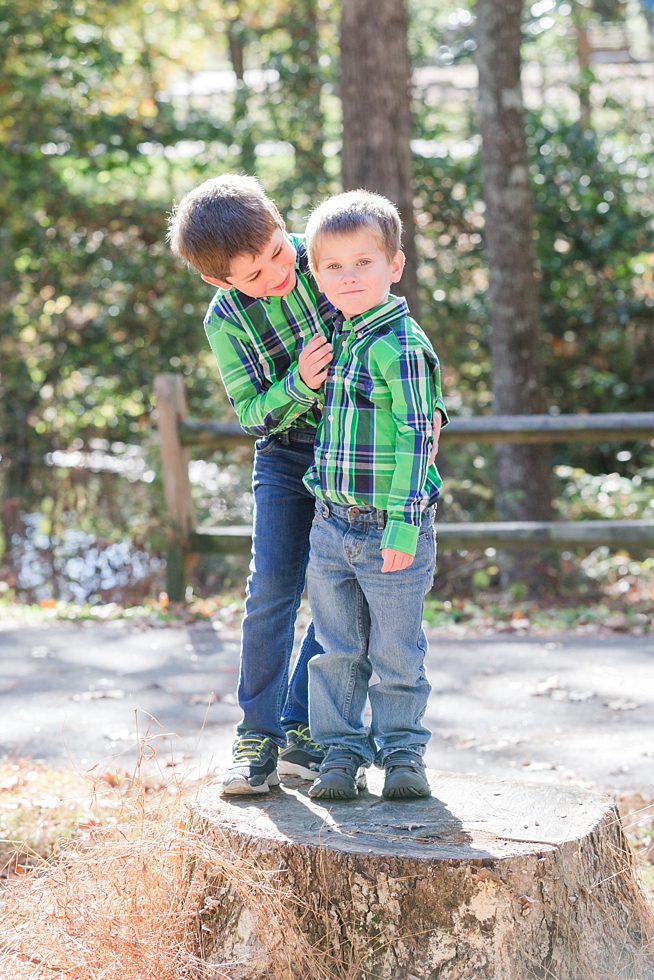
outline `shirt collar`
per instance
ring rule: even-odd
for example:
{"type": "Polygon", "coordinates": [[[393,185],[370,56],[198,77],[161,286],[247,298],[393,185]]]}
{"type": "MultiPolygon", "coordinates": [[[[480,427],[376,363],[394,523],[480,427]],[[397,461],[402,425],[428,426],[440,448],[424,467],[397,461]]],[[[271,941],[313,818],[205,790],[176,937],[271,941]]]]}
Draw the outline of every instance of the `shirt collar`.
{"type": "Polygon", "coordinates": [[[389,294],[388,300],[371,310],[342,321],[342,330],[352,330],[358,333],[368,329],[377,328],[401,316],[409,316],[409,310],[406,300],[402,297],[397,297],[389,294]]]}

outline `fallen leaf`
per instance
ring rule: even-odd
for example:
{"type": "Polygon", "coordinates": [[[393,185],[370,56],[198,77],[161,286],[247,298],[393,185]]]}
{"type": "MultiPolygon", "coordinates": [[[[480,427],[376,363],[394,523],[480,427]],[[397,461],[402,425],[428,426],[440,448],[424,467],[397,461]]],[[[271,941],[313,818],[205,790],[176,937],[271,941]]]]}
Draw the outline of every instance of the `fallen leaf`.
{"type": "Polygon", "coordinates": [[[642,705],[627,698],[624,697],[605,702],[605,704],[610,710],[617,711],[625,711],[637,709],[642,705]]]}
{"type": "Polygon", "coordinates": [[[115,699],[119,700],[125,698],[125,692],[118,689],[112,690],[88,691],[79,693],[72,695],[72,700],[77,701],[88,701],[106,699],[115,699]]]}

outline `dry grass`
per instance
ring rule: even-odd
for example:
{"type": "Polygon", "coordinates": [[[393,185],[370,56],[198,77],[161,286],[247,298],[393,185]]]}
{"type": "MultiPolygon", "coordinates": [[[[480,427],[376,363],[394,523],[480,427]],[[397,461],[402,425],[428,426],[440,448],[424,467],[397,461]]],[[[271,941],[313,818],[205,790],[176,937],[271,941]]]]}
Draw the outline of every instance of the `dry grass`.
{"type": "Polygon", "coordinates": [[[5,833],[3,859],[3,914],[0,923],[0,980],[35,980],[48,977],[57,980],[200,980],[231,977],[238,963],[207,963],[211,948],[216,912],[215,884],[228,891],[235,907],[247,910],[265,954],[265,975],[272,980],[330,980],[354,975],[349,970],[333,972],[323,957],[318,957],[301,930],[303,911],[277,884],[278,874],[259,870],[225,844],[210,845],[193,822],[189,798],[198,791],[198,783],[185,787],[175,778],[143,777],[139,767],[132,776],[110,771],[94,778],[17,763],[0,767],[0,800],[12,818],[13,839],[5,833]],[[52,790],[45,812],[34,797],[36,783],[52,790]]]}

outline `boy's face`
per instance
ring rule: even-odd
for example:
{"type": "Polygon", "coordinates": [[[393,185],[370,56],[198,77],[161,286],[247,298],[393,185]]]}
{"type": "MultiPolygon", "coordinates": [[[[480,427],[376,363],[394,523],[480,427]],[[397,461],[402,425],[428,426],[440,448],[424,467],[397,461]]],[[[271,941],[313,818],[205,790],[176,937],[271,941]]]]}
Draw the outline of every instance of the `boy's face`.
{"type": "Polygon", "coordinates": [[[376,235],[368,229],[361,229],[354,233],[325,235],[321,241],[317,268],[314,273],[319,286],[332,304],[348,318],[368,311],[386,301],[392,283],[398,282],[401,277],[405,261],[403,251],[398,251],[390,262],[376,235]]]}
{"type": "Polygon", "coordinates": [[[296,252],[291,242],[285,237],[283,222],[273,233],[267,246],[260,254],[254,257],[248,254],[239,255],[231,261],[230,274],[227,280],[202,275],[203,280],[213,285],[226,289],[235,288],[253,298],[287,295],[296,285],[296,275],[295,270],[296,252]]]}

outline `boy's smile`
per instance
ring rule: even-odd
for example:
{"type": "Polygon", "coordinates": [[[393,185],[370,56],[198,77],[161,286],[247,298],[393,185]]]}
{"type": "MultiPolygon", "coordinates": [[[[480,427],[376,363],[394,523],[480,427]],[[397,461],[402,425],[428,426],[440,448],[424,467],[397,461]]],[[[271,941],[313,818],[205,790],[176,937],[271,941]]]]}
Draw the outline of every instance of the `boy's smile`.
{"type": "Polygon", "coordinates": [[[339,234],[325,234],[320,243],[320,252],[315,277],[320,288],[332,304],[348,318],[364,313],[380,305],[387,299],[392,283],[398,282],[401,277],[404,265],[404,254],[399,250],[391,261],[380,245],[378,238],[372,231],[363,228],[355,232],[339,234]]]}
{"type": "Polygon", "coordinates": [[[295,271],[296,253],[294,247],[284,233],[283,223],[272,234],[270,241],[264,250],[255,257],[245,253],[237,256],[231,261],[229,278],[224,280],[202,275],[202,279],[213,285],[226,289],[235,288],[246,295],[255,298],[286,295],[296,286],[296,275],[295,271]]]}

